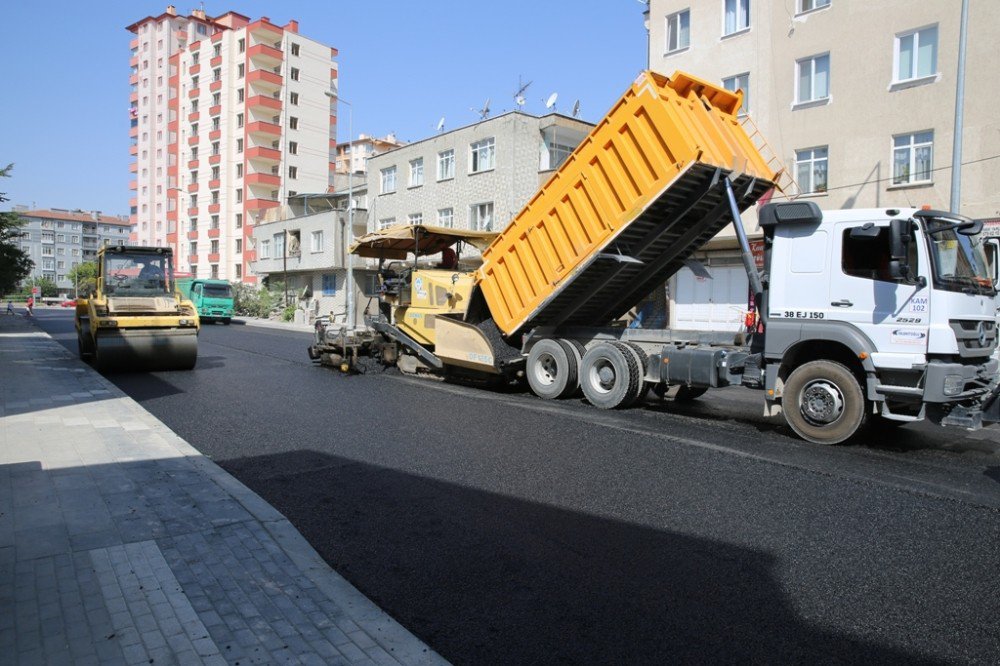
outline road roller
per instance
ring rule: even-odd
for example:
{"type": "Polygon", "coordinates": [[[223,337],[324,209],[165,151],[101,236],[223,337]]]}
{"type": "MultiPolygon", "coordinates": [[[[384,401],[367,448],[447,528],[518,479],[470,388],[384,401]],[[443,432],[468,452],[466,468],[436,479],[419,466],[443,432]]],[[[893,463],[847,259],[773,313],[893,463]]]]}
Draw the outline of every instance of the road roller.
{"type": "Polygon", "coordinates": [[[171,248],[107,245],[98,250],[96,287],[88,296],[77,300],[75,318],[80,358],[89,362],[100,372],[181,370],[193,369],[197,359],[197,338],[201,326],[194,304],[176,292],[173,270],[173,257],[171,248]]]}

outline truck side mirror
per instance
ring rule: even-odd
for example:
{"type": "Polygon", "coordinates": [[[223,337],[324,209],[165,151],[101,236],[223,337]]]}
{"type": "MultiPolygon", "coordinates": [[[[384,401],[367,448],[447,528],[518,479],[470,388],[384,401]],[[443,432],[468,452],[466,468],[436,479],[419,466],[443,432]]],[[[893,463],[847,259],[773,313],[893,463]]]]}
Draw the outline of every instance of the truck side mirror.
{"type": "Polygon", "coordinates": [[[989,268],[992,280],[995,288],[1000,280],[1000,266],[997,265],[1000,260],[1000,238],[988,238],[983,241],[983,248],[989,263],[989,268]]]}
{"type": "Polygon", "coordinates": [[[908,282],[913,281],[911,268],[908,264],[909,245],[912,239],[911,232],[911,224],[909,220],[901,219],[891,219],[890,224],[890,253],[889,272],[892,279],[897,281],[908,282]]]}

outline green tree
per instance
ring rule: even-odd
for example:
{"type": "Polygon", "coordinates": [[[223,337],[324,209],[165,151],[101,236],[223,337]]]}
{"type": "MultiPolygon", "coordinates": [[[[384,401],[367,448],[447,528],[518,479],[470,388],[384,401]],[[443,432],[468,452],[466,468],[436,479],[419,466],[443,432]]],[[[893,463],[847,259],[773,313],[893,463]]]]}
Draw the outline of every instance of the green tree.
{"type": "Polygon", "coordinates": [[[34,277],[24,282],[24,289],[30,293],[32,287],[40,287],[42,297],[54,297],[59,296],[60,290],[55,282],[49,278],[45,277],[34,277]]]}
{"type": "Polygon", "coordinates": [[[96,290],[97,264],[91,261],[81,263],[71,269],[68,274],[68,278],[76,287],[77,295],[86,295],[96,290]]]}
{"type": "MultiPolygon", "coordinates": [[[[21,250],[17,242],[21,237],[24,223],[15,211],[0,212],[0,293],[8,293],[14,290],[21,281],[30,274],[34,264],[26,252],[21,250]]],[[[14,164],[9,164],[0,170],[0,177],[9,177],[14,164]]],[[[4,193],[0,193],[0,204],[9,200],[4,193]]]]}

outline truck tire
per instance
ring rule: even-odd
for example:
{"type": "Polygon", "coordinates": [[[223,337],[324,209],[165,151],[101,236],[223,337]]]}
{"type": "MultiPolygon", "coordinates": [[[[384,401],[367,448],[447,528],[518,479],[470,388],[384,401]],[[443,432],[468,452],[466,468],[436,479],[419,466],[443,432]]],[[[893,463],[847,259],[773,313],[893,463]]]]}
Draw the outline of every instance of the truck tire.
{"type": "Polygon", "coordinates": [[[839,363],[825,360],[807,362],[793,371],[785,383],[782,412],[788,425],[804,440],[823,445],[832,445],[841,443],[853,436],[861,426],[865,416],[865,398],[858,380],[848,368],[839,363]]]}
{"type": "Polygon", "coordinates": [[[627,349],[634,357],[638,365],[639,379],[635,394],[627,406],[634,406],[643,403],[649,391],[649,385],[644,379],[648,357],[644,350],[639,346],[633,343],[618,343],[627,349]]]}
{"type": "Polygon", "coordinates": [[[566,397],[578,388],[578,370],[579,366],[574,349],[567,342],[551,339],[542,339],[532,347],[527,359],[527,377],[530,388],[538,396],[544,399],[557,399],[566,397]]]}
{"type": "Polygon", "coordinates": [[[705,387],[699,387],[682,385],[678,387],[674,397],[674,401],[679,402],[685,402],[694,400],[706,393],[708,389],[705,387]]]}
{"type": "Polygon", "coordinates": [[[582,359],[580,371],[580,382],[584,395],[591,404],[602,409],[613,409],[627,407],[639,393],[639,386],[642,382],[642,376],[634,353],[620,343],[602,342],[589,349],[582,359]]]}

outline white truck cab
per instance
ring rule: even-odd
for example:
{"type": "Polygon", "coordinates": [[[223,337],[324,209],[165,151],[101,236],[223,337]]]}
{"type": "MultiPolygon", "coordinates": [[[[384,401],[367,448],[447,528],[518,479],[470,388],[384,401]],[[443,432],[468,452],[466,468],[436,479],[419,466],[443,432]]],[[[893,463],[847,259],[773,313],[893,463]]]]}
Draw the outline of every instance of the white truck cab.
{"type": "Polygon", "coordinates": [[[929,418],[941,424],[981,428],[987,403],[995,402],[998,363],[992,356],[997,347],[996,292],[993,271],[981,244],[981,224],[961,216],[933,210],[897,209],[822,211],[810,201],[764,205],[759,220],[765,231],[766,256],[763,297],[765,328],[763,351],[768,404],[774,412],[779,403],[789,423],[803,438],[826,442],[834,424],[844,424],[844,431],[856,429],[865,415],[854,406],[853,388],[829,374],[835,364],[856,378],[865,397],[860,407],[879,418],[900,422],[929,418]]]}

